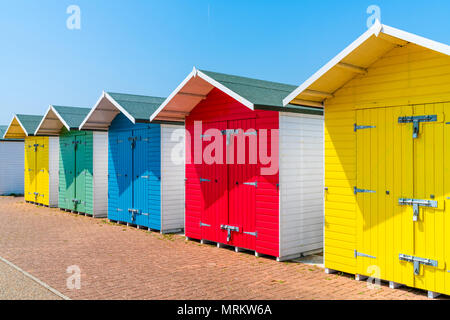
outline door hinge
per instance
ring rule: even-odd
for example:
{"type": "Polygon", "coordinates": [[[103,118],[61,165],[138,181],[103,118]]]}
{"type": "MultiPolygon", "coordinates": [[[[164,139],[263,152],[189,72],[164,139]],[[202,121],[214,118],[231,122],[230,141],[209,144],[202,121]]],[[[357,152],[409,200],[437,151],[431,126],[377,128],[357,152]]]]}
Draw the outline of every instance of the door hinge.
{"type": "Polygon", "coordinates": [[[367,129],[376,128],[376,126],[369,126],[357,125],[355,122],[354,127],[354,132],[356,132],[358,130],[367,129]]]}
{"type": "Polygon", "coordinates": [[[200,178],[200,182],[209,182],[212,180],[200,178]]]}
{"type": "Polygon", "coordinates": [[[117,208],[118,213],[119,212],[123,212],[123,209],[117,208]]]}
{"type": "Polygon", "coordinates": [[[354,194],[356,195],[358,193],[376,193],[376,191],[364,189],[360,189],[355,186],[354,189],[354,194]]]}
{"type": "Polygon", "coordinates": [[[245,234],[253,236],[257,238],[258,234],[258,232],[256,231],[254,232],[242,232],[245,234]]]}
{"type": "Polygon", "coordinates": [[[200,222],[200,227],[211,227],[211,225],[200,222]]]}
{"type": "Polygon", "coordinates": [[[433,267],[438,267],[438,261],[429,259],[422,258],[404,254],[399,254],[399,259],[400,261],[413,262],[414,264],[414,274],[419,276],[420,272],[420,265],[432,266],[433,267]]]}
{"type": "Polygon", "coordinates": [[[400,198],[398,201],[399,205],[408,205],[413,206],[413,221],[418,221],[419,211],[419,207],[426,207],[437,208],[438,206],[438,202],[433,200],[410,199],[404,198],[400,198]]]}
{"type": "Polygon", "coordinates": [[[359,257],[363,257],[367,258],[376,259],[376,257],[366,254],[358,252],[357,250],[354,250],[354,256],[355,258],[359,257]]]}
{"type": "Polygon", "coordinates": [[[414,139],[418,137],[420,128],[420,123],[423,122],[436,122],[437,120],[437,115],[424,115],[422,116],[411,116],[399,117],[398,119],[398,123],[413,123],[413,137],[414,139]]]}
{"type": "Polygon", "coordinates": [[[246,182],[242,184],[247,185],[257,187],[257,184],[259,183],[255,182],[246,182]]]}
{"type": "Polygon", "coordinates": [[[200,138],[203,138],[208,137],[209,138],[213,136],[209,135],[206,135],[202,134],[201,136],[200,134],[200,138]]]}
{"type": "Polygon", "coordinates": [[[227,241],[228,243],[231,239],[231,232],[239,232],[239,227],[235,226],[223,225],[222,224],[220,228],[223,230],[227,230],[227,241]]]}

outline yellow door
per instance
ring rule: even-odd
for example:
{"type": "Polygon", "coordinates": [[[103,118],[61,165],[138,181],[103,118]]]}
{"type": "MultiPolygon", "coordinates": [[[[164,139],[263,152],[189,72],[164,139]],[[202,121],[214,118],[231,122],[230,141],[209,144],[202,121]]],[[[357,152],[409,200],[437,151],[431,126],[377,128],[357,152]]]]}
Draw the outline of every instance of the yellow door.
{"type": "MultiPolygon", "coordinates": [[[[406,137],[414,143],[414,199],[425,202],[424,206],[418,206],[417,215],[414,219],[413,225],[414,239],[414,247],[411,255],[426,261],[416,261],[416,267],[414,271],[415,287],[431,291],[445,293],[445,279],[446,275],[445,266],[444,228],[445,224],[444,217],[445,204],[444,185],[444,129],[445,125],[444,120],[444,104],[428,104],[414,107],[413,116],[417,119],[425,120],[415,125],[417,132],[417,137],[406,137]],[[428,115],[431,119],[425,119],[428,115]]],[[[409,205],[409,215],[415,216],[413,208],[409,205]]],[[[414,265],[414,263],[407,260],[403,263],[414,265]]],[[[414,127],[413,123],[405,123],[404,125],[414,127]]]]}
{"type": "Polygon", "coordinates": [[[28,136],[25,140],[25,162],[24,187],[25,199],[26,201],[35,202],[37,201],[36,188],[36,181],[37,177],[36,166],[36,150],[35,146],[36,142],[34,138],[28,136]]]}
{"type": "Polygon", "coordinates": [[[412,106],[403,107],[365,109],[356,111],[357,122],[355,128],[357,139],[357,184],[354,189],[357,200],[357,248],[355,248],[355,259],[357,259],[357,273],[363,275],[413,286],[413,275],[408,269],[412,271],[412,267],[403,265],[398,260],[399,251],[409,252],[413,247],[412,219],[408,219],[408,209],[398,205],[398,198],[402,195],[413,196],[413,145],[411,140],[405,141],[403,137],[412,136],[412,127],[399,125],[398,118],[403,114],[412,113],[412,106]]]}
{"type": "Polygon", "coordinates": [[[37,153],[37,191],[38,195],[37,202],[41,204],[49,206],[50,205],[49,200],[49,145],[48,147],[49,137],[36,137],[37,153]]]}
{"type": "Polygon", "coordinates": [[[449,251],[444,244],[450,240],[444,233],[446,226],[450,226],[450,219],[445,219],[445,202],[450,192],[449,174],[444,169],[444,165],[450,169],[444,160],[444,150],[450,148],[450,125],[444,122],[444,104],[431,104],[423,106],[409,106],[356,110],[357,125],[355,129],[357,137],[357,185],[355,189],[357,200],[357,247],[355,251],[357,262],[357,273],[431,291],[446,293],[450,287],[450,275],[445,268],[446,251],[449,251]]]}

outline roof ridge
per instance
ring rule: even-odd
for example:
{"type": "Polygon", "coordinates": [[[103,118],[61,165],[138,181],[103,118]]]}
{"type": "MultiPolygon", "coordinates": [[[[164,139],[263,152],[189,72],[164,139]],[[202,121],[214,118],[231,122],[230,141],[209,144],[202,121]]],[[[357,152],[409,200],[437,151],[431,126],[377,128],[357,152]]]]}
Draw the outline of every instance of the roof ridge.
{"type": "MultiPolygon", "coordinates": [[[[212,71],[207,70],[199,69],[200,72],[213,73],[215,74],[227,76],[250,80],[253,81],[263,82],[268,84],[272,84],[285,86],[298,87],[295,85],[285,83],[266,80],[248,77],[230,74],[223,73],[212,71]]],[[[244,85],[252,86],[255,87],[266,88],[265,86],[257,85],[251,85],[246,83],[240,82],[235,82],[244,85]]],[[[281,91],[285,91],[284,89],[274,88],[270,87],[269,89],[271,89],[281,91]]],[[[232,82],[225,80],[220,80],[223,82],[232,83],[232,82]]],[[[290,90],[286,90],[286,91],[290,92],[292,91],[290,90]]]]}
{"type": "Polygon", "coordinates": [[[123,95],[139,97],[148,98],[167,99],[166,98],[157,96],[152,96],[137,94],[124,93],[108,91],[105,91],[106,93],[110,95],[113,94],[123,95]]]}

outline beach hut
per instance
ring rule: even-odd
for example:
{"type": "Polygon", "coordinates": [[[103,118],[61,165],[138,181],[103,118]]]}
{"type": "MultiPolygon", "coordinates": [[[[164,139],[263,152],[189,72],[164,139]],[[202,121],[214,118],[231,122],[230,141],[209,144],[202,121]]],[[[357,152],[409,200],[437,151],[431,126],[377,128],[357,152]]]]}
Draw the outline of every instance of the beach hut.
{"type": "Polygon", "coordinates": [[[42,116],[17,114],[13,118],[6,131],[4,138],[9,139],[24,139],[24,150],[25,154],[24,159],[24,194],[26,202],[52,207],[57,207],[58,203],[58,187],[59,181],[58,177],[59,163],[59,137],[38,137],[34,136],[35,131],[42,119],[42,116]]]}
{"type": "Polygon", "coordinates": [[[282,100],[296,86],[194,69],[184,81],[178,86],[151,117],[151,121],[178,121],[186,125],[186,186],[185,233],[188,238],[215,242],[218,246],[227,245],[235,247],[236,252],[242,249],[254,251],[256,255],[264,254],[275,257],[280,261],[290,259],[321,250],[323,241],[323,112],[321,108],[288,105],[283,107],[282,100]]]}
{"type": "Polygon", "coordinates": [[[149,119],[151,114],[157,109],[164,100],[163,98],[126,94],[104,92],[95,106],[83,122],[79,129],[109,131],[109,196],[108,217],[111,221],[124,223],[165,233],[181,231],[184,226],[184,158],[173,156],[178,146],[184,147],[184,131],[182,126],[165,121],[158,123],[150,123],[149,119]],[[173,137],[178,133],[178,141],[173,137]]]}
{"type": "Polygon", "coordinates": [[[3,138],[8,127],[6,126],[0,126],[0,161],[1,165],[0,170],[0,196],[13,195],[24,195],[24,139],[5,139],[3,138]]]}
{"type": "Polygon", "coordinates": [[[427,290],[431,298],[440,293],[450,294],[450,116],[450,46],[377,23],[283,100],[284,104],[323,105],[325,113],[325,265],[329,273],[335,270],[355,274],[358,280],[368,276],[389,281],[392,288],[404,285],[427,290]]]}
{"type": "Polygon", "coordinates": [[[83,108],[51,105],[44,116],[35,132],[35,136],[45,135],[59,138],[59,192],[58,207],[65,210],[89,215],[95,217],[107,217],[108,163],[108,136],[106,132],[80,131],[79,127],[89,112],[91,108],[83,108]]]}

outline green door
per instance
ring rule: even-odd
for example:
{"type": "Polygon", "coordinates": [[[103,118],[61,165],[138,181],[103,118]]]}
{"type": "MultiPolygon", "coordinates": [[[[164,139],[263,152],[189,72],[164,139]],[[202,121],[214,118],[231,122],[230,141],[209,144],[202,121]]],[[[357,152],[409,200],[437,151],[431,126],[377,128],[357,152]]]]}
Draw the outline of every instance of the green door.
{"type": "Polygon", "coordinates": [[[64,209],[70,210],[74,210],[74,205],[73,200],[75,196],[75,151],[74,142],[75,140],[73,136],[68,136],[64,137],[61,137],[60,144],[60,174],[60,184],[59,206],[64,209]]]}
{"type": "Polygon", "coordinates": [[[88,172],[86,164],[86,158],[87,154],[86,145],[86,135],[75,136],[75,168],[76,174],[75,191],[75,195],[74,200],[75,210],[81,212],[86,212],[86,179],[88,172]]]}

